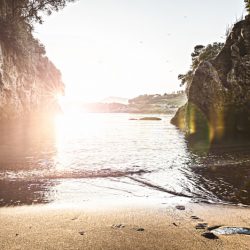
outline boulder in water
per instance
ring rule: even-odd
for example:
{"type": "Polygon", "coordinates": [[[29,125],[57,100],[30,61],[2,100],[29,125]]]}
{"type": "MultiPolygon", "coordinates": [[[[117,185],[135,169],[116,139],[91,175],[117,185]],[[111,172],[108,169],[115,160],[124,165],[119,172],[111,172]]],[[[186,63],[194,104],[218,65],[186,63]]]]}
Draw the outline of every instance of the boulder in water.
{"type": "Polygon", "coordinates": [[[239,143],[250,140],[250,51],[250,14],[245,19],[235,24],[220,53],[214,59],[202,62],[195,71],[192,81],[188,87],[187,91],[188,101],[185,105],[178,110],[175,116],[170,122],[178,127],[192,140],[202,140],[213,145],[218,144],[239,141],[239,143]]]}
{"type": "Polygon", "coordinates": [[[140,118],[139,120],[143,120],[148,121],[153,120],[158,121],[163,119],[156,117],[142,117],[144,118],[140,118]]]}

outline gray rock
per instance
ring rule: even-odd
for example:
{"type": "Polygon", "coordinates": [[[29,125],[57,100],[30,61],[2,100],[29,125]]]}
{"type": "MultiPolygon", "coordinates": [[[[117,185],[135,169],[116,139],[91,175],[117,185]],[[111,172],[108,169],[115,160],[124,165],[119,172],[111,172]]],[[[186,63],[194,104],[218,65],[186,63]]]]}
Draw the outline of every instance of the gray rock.
{"type": "Polygon", "coordinates": [[[212,230],[212,233],[224,235],[241,234],[250,235],[250,228],[240,227],[219,227],[219,228],[212,230]]]}

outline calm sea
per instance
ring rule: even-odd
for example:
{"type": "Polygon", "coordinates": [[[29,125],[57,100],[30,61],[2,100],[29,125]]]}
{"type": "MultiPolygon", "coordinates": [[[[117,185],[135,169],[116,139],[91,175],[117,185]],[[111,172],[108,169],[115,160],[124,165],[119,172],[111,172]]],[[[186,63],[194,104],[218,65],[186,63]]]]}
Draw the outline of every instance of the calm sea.
{"type": "Polygon", "coordinates": [[[211,154],[207,149],[198,153],[191,150],[183,134],[170,123],[171,115],[153,115],[163,119],[159,121],[152,121],[130,120],[132,118],[140,118],[146,116],[137,114],[77,114],[60,115],[52,121],[28,121],[16,124],[2,124],[0,128],[0,206],[19,205],[25,205],[47,203],[55,205],[78,205],[90,202],[99,202],[98,204],[110,204],[114,202],[155,202],[168,203],[182,201],[243,204],[250,204],[250,155],[248,149],[237,151],[226,151],[211,154]]]}

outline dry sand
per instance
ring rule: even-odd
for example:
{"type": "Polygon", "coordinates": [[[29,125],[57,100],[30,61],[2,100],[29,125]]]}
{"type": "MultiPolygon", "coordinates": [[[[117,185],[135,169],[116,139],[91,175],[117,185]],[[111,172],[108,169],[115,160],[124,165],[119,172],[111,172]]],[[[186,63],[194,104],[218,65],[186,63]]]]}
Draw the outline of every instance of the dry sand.
{"type": "Polygon", "coordinates": [[[5,208],[0,209],[0,250],[23,249],[106,249],[195,249],[250,249],[250,236],[244,235],[237,235],[219,236],[218,240],[207,239],[201,236],[202,230],[195,229],[195,225],[200,222],[206,222],[210,226],[220,224],[230,226],[239,226],[250,227],[250,208],[239,208],[224,206],[187,204],[185,210],[179,210],[174,207],[141,207],[98,209],[74,208],[56,208],[44,206],[5,208]],[[200,220],[195,220],[189,217],[193,215],[200,217],[200,220]]]}

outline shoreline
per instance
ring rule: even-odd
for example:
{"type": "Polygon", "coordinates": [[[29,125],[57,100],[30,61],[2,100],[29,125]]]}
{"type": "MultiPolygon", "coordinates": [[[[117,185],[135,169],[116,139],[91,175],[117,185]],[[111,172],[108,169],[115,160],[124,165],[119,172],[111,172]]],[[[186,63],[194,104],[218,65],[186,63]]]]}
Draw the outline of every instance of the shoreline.
{"type": "Polygon", "coordinates": [[[90,208],[78,207],[56,207],[45,205],[26,206],[14,207],[6,207],[0,208],[0,219],[2,227],[0,229],[0,249],[4,250],[7,249],[238,249],[249,249],[250,241],[250,235],[219,235],[219,239],[213,240],[205,238],[201,234],[207,230],[203,229],[196,229],[195,226],[199,223],[206,223],[210,226],[219,225],[229,226],[250,227],[250,207],[236,207],[225,205],[214,205],[187,203],[184,210],[177,209],[175,205],[155,205],[145,206],[141,205],[131,206],[118,206],[102,207],[98,206],[90,208]],[[197,216],[196,220],[190,217],[197,216]]]}

